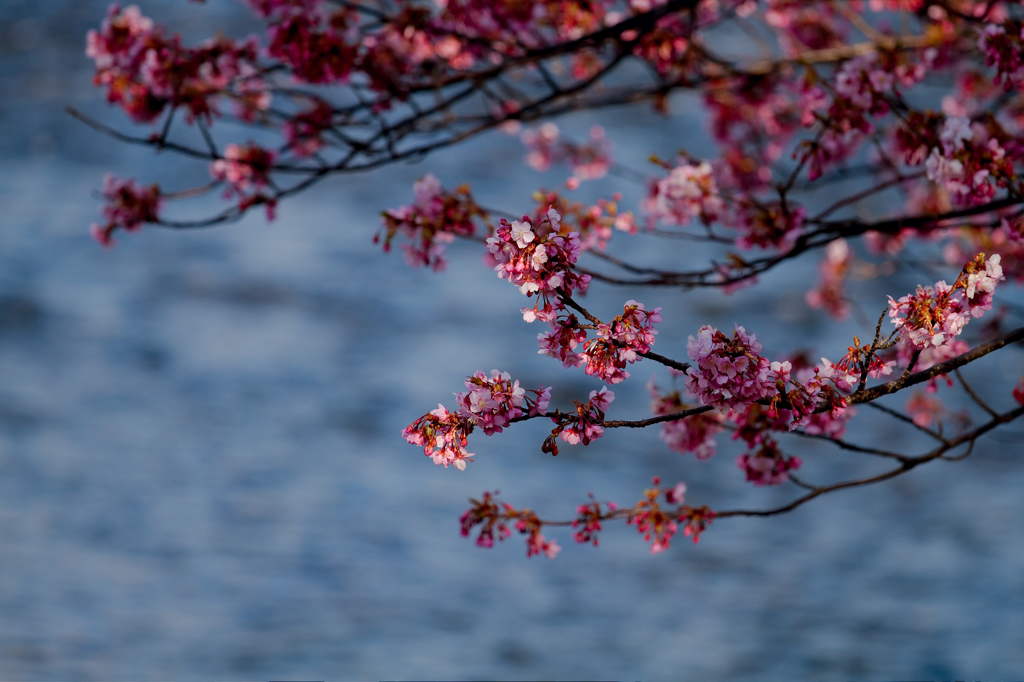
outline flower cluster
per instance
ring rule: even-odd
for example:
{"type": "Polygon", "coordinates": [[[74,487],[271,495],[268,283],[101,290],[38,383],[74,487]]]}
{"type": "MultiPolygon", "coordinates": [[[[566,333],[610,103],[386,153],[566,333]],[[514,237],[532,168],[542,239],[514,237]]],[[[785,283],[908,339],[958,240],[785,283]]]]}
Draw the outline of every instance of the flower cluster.
{"type": "Polygon", "coordinates": [[[159,188],[156,184],[143,188],[137,187],[132,179],[123,180],[108,174],[105,179],[102,195],[107,202],[101,211],[106,221],[103,225],[93,224],[90,229],[93,238],[104,246],[112,246],[114,242],[112,236],[114,231],[121,229],[131,232],[140,229],[143,223],[157,221],[162,202],[159,188]]]}
{"type": "MultiPolygon", "coordinates": [[[[459,236],[469,237],[475,234],[474,218],[486,219],[488,214],[473,201],[468,185],[461,185],[451,192],[445,191],[436,177],[429,173],[414,184],[414,200],[412,204],[384,211],[381,215],[385,233],[383,246],[385,251],[389,250],[393,239],[399,233],[410,239],[410,243],[402,245],[408,263],[413,266],[428,266],[437,271],[443,270],[447,263],[444,256],[445,246],[459,236]]],[[[379,233],[374,241],[381,240],[379,233]]]]}
{"type": "Polygon", "coordinates": [[[672,537],[677,531],[678,512],[674,513],[662,509],[657,500],[663,493],[667,504],[683,504],[686,487],[685,483],[681,482],[669,490],[660,488],[660,477],[654,477],[652,481],[655,488],[644,490],[644,498],[631,509],[627,518],[627,524],[636,524],[638,532],[644,536],[645,541],[652,542],[650,552],[655,555],[668,548],[672,537]]]}
{"type": "Polygon", "coordinates": [[[513,381],[510,375],[495,369],[488,375],[480,371],[466,378],[467,393],[456,393],[457,412],[450,412],[441,404],[437,409],[422,416],[403,430],[403,436],[407,442],[424,448],[424,454],[432,459],[435,464],[446,466],[452,464],[463,471],[473,455],[465,450],[469,434],[479,425],[488,436],[501,432],[512,420],[525,415],[540,416],[545,414],[550,400],[551,387],[527,390],[520,387],[518,380],[513,381]]]}
{"type": "Polygon", "coordinates": [[[738,467],[744,471],[748,482],[752,482],[756,486],[778,485],[789,480],[789,472],[800,468],[802,462],[798,457],[792,456],[787,457],[781,453],[775,440],[765,435],[757,449],[739,456],[736,461],[738,467]]]}
{"type": "MultiPolygon", "coordinates": [[[[572,523],[572,527],[578,529],[574,534],[574,538],[577,543],[584,543],[591,542],[595,547],[599,545],[599,540],[596,534],[602,530],[601,520],[606,517],[602,512],[600,503],[593,501],[587,504],[582,504],[577,507],[577,517],[572,523]]],[[[609,513],[614,512],[617,508],[616,503],[610,501],[607,505],[609,513]]]]}
{"type": "Polygon", "coordinates": [[[282,124],[282,131],[287,141],[287,147],[296,157],[305,157],[313,155],[324,146],[323,133],[332,127],[334,114],[331,108],[323,100],[316,100],[312,107],[296,114],[282,124]]]}
{"type": "Polygon", "coordinates": [[[547,540],[540,531],[542,524],[536,515],[528,509],[518,511],[518,518],[514,525],[520,533],[527,535],[527,558],[537,555],[543,554],[551,560],[562,550],[555,540],[547,540]]]}
{"type": "Polygon", "coordinates": [[[661,307],[648,312],[642,303],[631,300],[625,303],[623,314],[614,318],[611,323],[598,325],[596,332],[598,338],[591,340],[579,358],[586,364],[585,372],[612,384],[619,383],[631,375],[624,369],[627,363],[635,363],[641,355],[649,351],[657,333],[653,328],[654,324],[661,321],[660,313],[661,307]]]}
{"type": "Polygon", "coordinates": [[[511,420],[523,416],[524,403],[529,416],[537,416],[546,413],[550,398],[551,387],[531,391],[536,396],[532,399],[526,395],[527,391],[520,387],[518,380],[513,381],[508,373],[493,369],[489,376],[481,371],[477,371],[473,376],[467,377],[465,384],[468,392],[456,394],[456,401],[461,415],[482,428],[487,435],[501,432],[504,427],[508,426],[511,420]]]}
{"type": "Polygon", "coordinates": [[[99,31],[88,32],[86,55],[96,62],[95,84],[106,87],[108,101],[120,104],[135,121],[150,122],[157,118],[168,105],[185,107],[190,121],[200,117],[208,122],[217,111],[215,98],[230,94],[244,111],[265,110],[270,106],[270,95],[266,85],[257,76],[257,44],[254,38],[240,44],[221,36],[195,48],[182,47],[179,36],[169,38],[133,5],[123,10],[114,3],[99,31]]]}
{"type": "Polygon", "coordinates": [[[874,353],[874,346],[862,346],[859,337],[854,336],[854,345],[848,347],[847,352],[837,363],[831,363],[827,358],[822,358],[821,377],[833,380],[840,389],[849,390],[860,379],[860,375],[865,371],[870,378],[878,379],[890,375],[897,364],[895,360],[886,361],[874,353]]]}
{"type": "Polygon", "coordinates": [[[226,198],[236,194],[240,199],[240,207],[243,211],[251,205],[263,203],[267,205],[268,216],[272,218],[272,212],[276,203],[275,199],[262,193],[261,190],[271,184],[270,173],[276,157],[274,152],[263,148],[250,141],[247,145],[230,144],[226,146],[223,159],[219,159],[213,162],[210,169],[211,176],[217,181],[226,181],[228,186],[224,194],[226,198]]]}
{"type": "Polygon", "coordinates": [[[411,444],[423,447],[424,454],[432,459],[435,464],[442,465],[446,468],[451,464],[461,471],[465,469],[467,462],[473,461],[472,456],[465,448],[468,442],[468,436],[474,429],[475,421],[461,414],[449,412],[443,405],[439,404],[438,408],[424,415],[405,428],[402,433],[405,440],[411,444]]]}
{"type": "Polygon", "coordinates": [[[937,54],[936,49],[929,49],[918,55],[908,55],[898,52],[881,54],[874,52],[857,56],[844,62],[835,74],[831,89],[835,94],[830,104],[827,95],[817,86],[810,86],[800,100],[805,105],[802,121],[806,126],[821,121],[821,132],[816,140],[807,140],[801,143],[801,160],[808,163],[808,180],[816,180],[829,168],[851,157],[863,139],[875,129],[869,117],[881,117],[890,111],[890,99],[900,95],[898,86],[911,86],[921,81],[937,54]]]}
{"type": "Polygon", "coordinates": [[[575,401],[576,409],[575,413],[565,414],[559,413],[551,419],[556,425],[542,445],[542,451],[557,456],[559,451],[555,439],[559,436],[563,441],[574,445],[582,442],[585,446],[604,435],[603,423],[606,411],[614,399],[614,393],[603,386],[600,390],[592,391],[586,404],[575,401]]]}
{"type": "MultiPolygon", "coordinates": [[[[698,460],[707,460],[716,453],[716,437],[723,429],[724,416],[716,410],[662,423],[660,437],[668,448],[681,454],[692,453],[698,460]]],[[[648,389],[652,398],[650,409],[655,416],[660,416],[678,413],[693,406],[682,401],[679,391],[662,394],[653,379],[648,383],[648,389]]]]}
{"type": "Polygon", "coordinates": [[[1006,91],[1024,82],[1024,30],[1020,22],[1008,21],[1004,24],[987,24],[978,38],[978,48],[985,54],[987,66],[996,66],[997,72],[995,78],[997,84],[1002,83],[1006,91]]]}
{"type": "Polygon", "coordinates": [[[980,124],[972,125],[968,118],[952,116],[945,119],[939,134],[940,145],[932,148],[925,162],[925,166],[928,179],[945,189],[957,204],[974,205],[988,202],[994,197],[997,187],[1006,187],[1007,179],[1014,177],[1014,171],[1000,138],[1005,137],[997,123],[987,126],[980,124]]]}
{"type": "Polygon", "coordinates": [[[720,195],[709,163],[703,162],[697,164],[685,163],[672,169],[667,177],[651,185],[650,195],[644,200],[643,207],[652,221],[659,220],[669,224],[686,225],[694,218],[698,218],[707,223],[716,220],[724,207],[724,203],[720,195]]]}
{"type": "Polygon", "coordinates": [[[1000,264],[1001,257],[997,254],[985,260],[984,254],[979,254],[965,267],[952,287],[942,280],[933,286],[918,286],[915,293],[903,296],[897,301],[889,297],[889,317],[900,333],[902,340],[915,349],[920,350],[942,346],[957,337],[972,317],[980,317],[992,307],[992,294],[998,281],[1004,278],[1000,264]]]}
{"type": "Polygon", "coordinates": [[[694,544],[699,543],[700,535],[705,531],[707,526],[712,522],[716,515],[713,511],[706,506],[693,508],[685,504],[680,511],[679,516],[679,522],[683,524],[683,535],[686,537],[691,537],[694,544]]]}
{"type": "Polygon", "coordinates": [[[596,248],[604,251],[613,234],[613,229],[635,235],[637,229],[632,211],[619,211],[618,203],[622,198],[620,193],[615,193],[611,201],[604,199],[599,199],[592,205],[571,201],[557,192],[547,191],[534,192],[532,199],[538,204],[532,220],[536,231],[542,232],[549,223],[545,222],[546,213],[552,208],[561,216],[559,232],[564,235],[571,231],[578,233],[581,243],[581,251],[586,251],[596,248]]]}
{"type": "Polygon", "coordinates": [[[510,505],[502,502],[500,508],[495,498],[497,490],[493,495],[489,492],[484,492],[482,501],[470,498],[472,506],[460,516],[460,534],[464,537],[468,537],[472,529],[478,525],[482,526],[476,540],[477,547],[493,548],[495,532],[500,542],[512,534],[506,525],[517,517],[516,510],[510,505]]]}
{"type": "Polygon", "coordinates": [[[710,119],[711,132],[724,149],[721,157],[714,167],[720,183],[724,186],[749,191],[765,189],[772,178],[771,164],[781,157],[784,143],[798,127],[799,120],[797,103],[786,80],[772,75],[764,75],[738,76],[716,81],[706,89],[704,100],[710,119]]]}
{"type": "Polygon", "coordinates": [[[585,292],[590,282],[590,275],[579,275],[572,269],[581,251],[579,235],[573,231],[564,237],[558,233],[560,215],[553,209],[549,209],[546,218],[551,230],[544,236],[537,234],[528,216],[509,224],[504,218],[495,235],[487,239],[487,247],[497,264],[495,268],[499,278],[507,279],[518,287],[521,293],[538,298],[533,308],[523,308],[524,319],[530,322],[537,319],[553,322],[558,310],[565,308],[558,295],[571,295],[574,290],[585,292]]]}
{"type": "Polygon", "coordinates": [[[731,339],[713,327],[706,325],[699,330],[697,337],[690,336],[688,340],[688,354],[695,364],[687,370],[686,386],[688,391],[699,397],[703,404],[721,408],[734,408],[743,406],[768,396],[775,386],[775,381],[769,361],[759,355],[761,347],[754,334],[748,335],[743,327],[737,325],[731,339]]]}
{"type": "Polygon", "coordinates": [[[533,511],[529,509],[518,510],[506,503],[498,503],[496,499],[498,492],[493,493],[485,492],[481,500],[470,498],[472,506],[460,516],[460,534],[464,537],[468,537],[474,527],[481,526],[475,545],[485,548],[493,548],[495,535],[500,542],[511,536],[511,531],[508,527],[508,523],[514,523],[514,527],[522,534],[527,535],[527,557],[543,554],[552,560],[561,550],[556,541],[546,539],[540,531],[543,524],[533,511]]]}

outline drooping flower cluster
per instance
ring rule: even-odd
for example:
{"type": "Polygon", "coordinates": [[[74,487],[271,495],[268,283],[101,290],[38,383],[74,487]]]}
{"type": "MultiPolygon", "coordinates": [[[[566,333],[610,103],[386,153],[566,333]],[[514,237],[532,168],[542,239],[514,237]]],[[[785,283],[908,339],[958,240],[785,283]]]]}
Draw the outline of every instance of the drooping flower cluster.
{"type": "Polygon", "coordinates": [[[694,365],[687,370],[686,386],[688,391],[699,397],[703,404],[719,408],[739,408],[768,396],[775,387],[775,381],[769,361],[759,355],[761,347],[754,334],[747,334],[744,327],[737,325],[731,339],[715,328],[706,325],[701,328],[696,337],[690,336],[688,340],[688,353],[694,365]]]}
{"type": "Polygon", "coordinates": [[[521,388],[518,381],[513,381],[508,373],[503,373],[495,369],[488,375],[480,370],[466,380],[467,393],[456,393],[457,412],[449,412],[443,405],[419,418],[403,430],[403,436],[408,443],[423,447],[425,455],[446,468],[450,464],[463,471],[467,462],[473,461],[472,454],[465,450],[469,436],[477,425],[488,435],[500,432],[514,419],[524,415],[537,416],[545,414],[550,400],[551,387],[527,390],[521,388]]]}
{"type": "Polygon", "coordinates": [[[643,203],[643,208],[649,215],[651,220],[683,226],[688,224],[693,218],[698,218],[707,223],[715,221],[724,208],[724,203],[720,195],[709,163],[703,162],[697,164],[685,163],[672,169],[667,177],[652,185],[650,194],[643,203]]]}
{"type": "Polygon", "coordinates": [[[612,384],[619,383],[631,375],[624,369],[627,363],[635,363],[642,354],[648,352],[653,344],[657,331],[653,329],[653,325],[661,321],[660,307],[648,312],[642,303],[631,300],[625,303],[623,314],[615,317],[610,324],[599,324],[596,333],[598,338],[591,340],[579,357],[586,364],[585,372],[612,384]]]}
{"type": "MultiPolygon", "coordinates": [[[[473,201],[468,185],[461,185],[451,192],[445,191],[436,177],[429,173],[414,184],[414,200],[412,204],[384,211],[381,215],[385,231],[384,242],[385,251],[390,250],[393,238],[400,233],[411,241],[402,245],[408,263],[413,266],[428,266],[437,271],[443,270],[448,264],[444,256],[445,246],[459,236],[469,237],[475,235],[475,218],[486,220],[488,214],[473,201]]],[[[378,234],[374,241],[380,241],[378,234]]]]}
{"type": "Polygon", "coordinates": [[[587,340],[587,333],[580,325],[575,315],[560,316],[553,322],[551,331],[538,334],[539,353],[561,361],[564,367],[578,367],[586,362],[586,358],[581,354],[575,352],[576,348],[587,340]]]}
{"type": "Polygon", "coordinates": [[[963,270],[952,287],[941,280],[933,286],[918,286],[915,293],[903,296],[897,301],[889,298],[889,317],[900,333],[901,339],[915,349],[920,350],[942,346],[958,336],[970,319],[980,317],[992,307],[992,294],[998,281],[1004,278],[1000,264],[1001,257],[997,254],[985,260],[984,254],[978,254],[963,270]]]}
{"type": "Polygon", "coordinates": [[[788,480],[789,476],[788,472],[799,468],[802,463],[799,458],[784,455],[780,449],[776,440],[770,435],[770,431],[785,431],[793,428],[788,411],[767,409],[757,404],[751,404],[741,411],[734,411],[730,416],[736,425],[733,439],[742,439],[747,445],[749,451],[736,457],[736,465],[746,473],[746,480],[758,486],[771,485],[778,485],[788,480]]]}
{"type": "Polygon", "coordinates": [[[117,229],[123,229],[130,232],[140,229],[143,223],[157,221],[162,202],[159,188],[156,184],[143,188],[137,187],[132,179],[119,179],[107,174],[102,194],[107,203],[103,206],[102,213],[106,221],[103,225],[94,224],[89,228],[94,239],[104,246],[112,246],[114,242],[112,236],[117,229]]]}
{"type": "MultiPolygon", "coordinates": [[[[716,435],[724,429],[723,423],[724,417],[720,412],[710,411],[671,421],[664,422],[661,427],[660,438],[669,448],[681,454],[692,453],[698,460],[707,460],[716,453],[716,435]]],[[[662,394],[653,379],[647,384],[652,400],[650,410],[656,416],[674,414],[694,406],[682,401],[679,391],[662,394]]]]}
{"type": "Polygon", "coordinates": [[[538,297],[534,307],[523,309],[524,319],[530,322],[539,319],[551,322],[564,306],[559,298],[559,294],[571,295],[573,291],[586,292],[591,276],[578,274],[572,269],[581,251],[579,236],[575,231],[563,236],[557,232],[561,215],[549,208],[546,219],[550,226],[550,232],[542,236],[536,233],[528,216],[509,224],[504,218],[495,235],[487,239],[487,247],[497,264],[495,268],[499,278],[507,279],[518,287],[524,295],[538,297]]]}
{"type": "Polygon", "coordinates": [[[468,392],[455,394],[460,414],[482,428],[487,435],[501,432],[503,428],[508,426],[511,420],[524,415],[523,406],[531,417],[546,413],[550,398],[551,387],[530,391],[536,395],[533,399],[526,395],[527,391],[520,387],[518,380],[513,381],[509,373],[493,369],[489,376],[481,371],[477,371],[473,376],[467,377],[465,384],[468,392]]]}
{"type": "Polygon", "coordinates": [[[606,411],[614,399],[614,393],[603,386],[600,390],[591,391],[587,403],[574,402],[576,409],[575,413],[557,415],[551,418],[556,425],[542,445],[542,451],[557,456],[559,451],[555,439],[560,438],[567,443],[575,445],[582,442],[585,446],[604,435],[603,423],[606,411]]]}

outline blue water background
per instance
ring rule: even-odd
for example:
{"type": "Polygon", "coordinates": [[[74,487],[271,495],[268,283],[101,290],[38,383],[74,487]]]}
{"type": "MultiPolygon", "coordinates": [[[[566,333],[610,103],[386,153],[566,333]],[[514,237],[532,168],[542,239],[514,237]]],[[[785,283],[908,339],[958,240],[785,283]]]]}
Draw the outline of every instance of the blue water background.
{"type": "MultiPolygon", "coordinates": [[[[470,179],[481,202],[517,213],[528,210],[530,190],[565,179],[558,171],[540,177],[524,167],[519,141],[497,133],[411,165],[332,180],[282,207],[274,224],[255,216],[228,227],[185,234],[148,228],[103,251],[86,233],[100,205],[94,196],[106,171],[180,188],[202,180],[205,168],[116,143],[71,120],[62,110],[69,103],[110,122],[124,122],[91,85],[83,32],[100,22],[106,4],[92,0],[6,1],[0,10],[0,679],[23,679],[792,679],[1007,678],[1024,671],[1024,449],[1018,425],[984,440],[966,463],[937,462],[887,484],[831,495],[784,517],[716,522],[697,547],[680,537],[668,552],[652,557],[635,529],[610,523],[598,548],[576,545],[565,529],[549,532],[565,549],[555,561],[527,558],[518,535],[488,552],[459,537],[457,520],[469,496],[500,488],[505,500],[568,519],[588,493],[630,505],[653,475],[690,484],[690,502],[724,508],[773,506],[797,494],[795,488],[760,490],[743,483],[731,443],[706,464],[666,451],[655,431],[613,432],[587,449],[566,447],[556,460],[538,449],[548,427],[532,421],[496,438],[473,437],[477,461],[464,473],[434,466],[398,436],[403,426],[461,389],[465,374],[496,366],[531,386],[555,383],[555,404],[563,407],[601,384],[534,354],[538,326],[522,323],[519,293],[480,264],[478,246],[456,244],[446,274],[413,269],[371,244],[379,210],[410,201],[412,180],[431,170],[450,186],[470,179]]],[[[657,351],[685,360],[685,339],[702,324],[746,324],[775,355],[806,346],[836,359],[862,324],[831,325],[806,308],[802,295],[816,275],[814,257],[728,299],[716,293],[594,288],[587,305],[607,317],[630,296],[664,309],[657,351]]],[[[708,150],[698,103],[681,98],[670,120],[638,107],[560,121],[580,138],[593,121],[608,127],[621,159],[639,168],[650,151],[708,150]]],[[[142,7],[195,39],[218,25],[237,36],[257,27],[239,3],[212,0],[205,6],[162,0],[142,7]]],[[[879,472],[877,461],[794,442],[811,481],[879,472]]],[[[1009,349],[967,370],[979,387],[1002,387],[993,404],[1009,408],[1008,379],[1023,372],[1020,351],[1009,349]]],[[[704,263],[708,254],[617,235],[625,253],[684,269],[704,263]]],[[[613,419],[648,416],[644,382],[660,369],[644,362],[616,390],[613,419]]],[[[911,272],[892,280],[853,283],[869,317],[927,276],[911,272]]],[[[851,437],[916,452],[927,445],[899,425],[868,416],[851,437]]],[[[607,196],[620,182],[580,190],[607,196]]],[[[626,185],[627,205],[642,196],[642,188],[626,185]]]]}

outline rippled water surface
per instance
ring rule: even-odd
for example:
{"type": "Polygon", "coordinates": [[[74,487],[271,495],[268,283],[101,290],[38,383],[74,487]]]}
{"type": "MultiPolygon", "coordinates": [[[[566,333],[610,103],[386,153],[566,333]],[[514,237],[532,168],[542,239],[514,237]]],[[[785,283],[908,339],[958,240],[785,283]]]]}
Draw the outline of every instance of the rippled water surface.
{"type": "MultiPolygon", "coordinates": [[[[608,527],[600,548],[574,545],[568,532],[551,532],[565,549],[555,561],[526,559],[520,538],[484,552],[458,536],[457,519],[470,496],[490,489],[548,516],[569,516],[587,493],[629,504],[654,474],[689,482],[692,502],[763,508],[789,498],[795,490],[752,490],[731,462],[731,450],[705,464],[667,452],[653,433],[613,433],[587,449],[566,447],[556,460],[538,451],[545,425],[530,422],[500,437],[472,441],[479,458],[465,473],[435,467],[398,437],[402,426],[461,388],[461,378],[477,369],[506,368],[531,385],[554,382],[560,405],[600,385],[535,355],[536,327],[521,322],[519,293],[481,266],[477,248],[455,245],[450,270],[442,275],[411,269],[371,244],[379,209],[409,201],[412,181],[430,169],[451,185],[471,178],[483,202],[521,213],[533,186],[560,179],[523,170],[519,142],[503,135],[479,140],[422,163],[333,181],[284,206],[272,225],[258,217],[216,230],[185,234],[148,229],[102,251],[86,235],[99,205],[92,195],[107,170],[181,187],[206,172],[98,137],[62,113],[66,103],[119,122],[90,86],[82,36],[105,12],[100,1],[5,2],[0,10],[0,617],[0,679],[453,679],[474,678],[785,679],[1010,678],[1024,669],[1024,471],[1019,426],[982,442],[970,461],[934,464],[885,485],[833,495],[781,518],[721,521],[696,548],[680,539],[667,553],[652,557],[632,528],[608,527]]],[[[665,308],[659,350],[681,358],[687,336],[704,323],[748,325],[771,351],[788,351],[793,337],[836,356],[857,326],[830,327],[817,321],[801,301],[815,266],[812,262],[735,296],[595,289],[588,302],[606,313],[629,295],[665,308]]],[[[624,157],[640,159],[653,150],[701,144],[686,136],[700,116],[684,104],[680,117],[667,121],[629,111],[604,118],[624,157]]],[[[255,27],[236,3],[212,1],[205,7],[165,0],[142,7],[194,36],[218,24],[239,35],[255,27]]],[[[878,470],[830,449],[802,450],[808,477],[820,480],[878,470]]],[[[647,416],[643,382],[657,369],[637,364],[633,381],[616,387],[615,418],[647,416]]],[[[925,445],[889,422],[866,419],[859,435],[915,451],[925,445]]],[[[1021,372],[1021,354],[1013,349],[969,369],[976,382],[1021,372]]],[[[678,265],[699,261],[638,239],[628,249],[678,265]]],[[[869,281],[858,285],[874,311],[888,290],[869,281]]]]}

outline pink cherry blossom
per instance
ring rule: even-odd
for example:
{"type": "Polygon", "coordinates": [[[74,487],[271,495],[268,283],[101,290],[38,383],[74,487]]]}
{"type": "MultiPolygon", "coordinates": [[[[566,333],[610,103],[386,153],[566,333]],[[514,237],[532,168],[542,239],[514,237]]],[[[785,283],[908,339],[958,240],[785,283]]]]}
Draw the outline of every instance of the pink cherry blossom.
{"type": "Polygon", "coordinates": [[[789,479],[789,472],[800,468],[802,461],[794,456],[787,457],[780,452],[776,443],[773,439],[765,437],[758,449],[739,456],[736,461],[738,467],[744,470],[746,475],[746,480],[757,486],[779,485],[789,479]]]}
{"type": "Polygon", "coordinates": [[[541,238],[527,216],[510,224],[503,219],[495,235],[487,239],[487,247],[498,264],[495,268],[500,278],[507,279],[518,287],[524,295],[537,297],[532,314],[524,312],[524,319],[531,321],[535,319],[554,320],[558,310],[564,309],[558,294],[570,295],[575,291],[585,292],[590,282],[590,275],[578,275],[572,268],[578,258],[581,248],[578,233],[570,232],[565,237],[557,232],[560,215],[551,208],[546,217],[551,230],[541,238]]]}
{"type": "MultiPolygon", "coordinates": [[[[722,424],[724,417],[719,412],[711,411],[672,421],[664,422],[661,427],[660,438],[670,449],[681,454],[692,453],[699,460],[707,460],[716,453],[716,436],[725,428],[722,424]]],[[[673,414],[693,406],[682,401],[679,391],[662,395],[653,379],[647,386],[652,398],[651,411],[655,416],[673,414]]]]}
{"type": "Polygon", "coordinates": [[[389,250],[396,235],[400,234],[409,239],[409,243],[402,244],[408,263],[413,266],[428,266],[437,271],[443,270],[448,263],[444,255],[446,245],[452,242],[457,236],[470,237],[476,233],[475,218],[486,219],[486,213],[474,201],[467,186],[460,186],[452,191],[445,191],[437,177],[429,173],[414,183],[414,200],[412,204],[384,211],[381,215],[385,230],[384,249],[389,250]]]}
{"type": "Polygon", "coordinates": [[[668,176],[652,185],[651,194],[644,202],[643,207],[652,220],[659,220],[669,224],[686,225],[694,218],[699,218],[707,222],[716,221],[724,206],[711,170],[711,165],[706,162],[698,164],[686,163],[673,168],[668,176]]]}
{"type": "Polygon", "coordinates": [[[688,353],[695,365],[687,370],[686,387],[691,393],[698,396],[703,404],[718,407],[736,408],[767,397],[775,386],[770,373],[770,362],[757,354],[762,350],[754,334],[748,335],[743,327],[737,325],[731,339],[713,327],[703,326],[696,337],[689,336],[688,353]]]}

